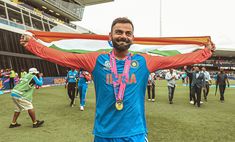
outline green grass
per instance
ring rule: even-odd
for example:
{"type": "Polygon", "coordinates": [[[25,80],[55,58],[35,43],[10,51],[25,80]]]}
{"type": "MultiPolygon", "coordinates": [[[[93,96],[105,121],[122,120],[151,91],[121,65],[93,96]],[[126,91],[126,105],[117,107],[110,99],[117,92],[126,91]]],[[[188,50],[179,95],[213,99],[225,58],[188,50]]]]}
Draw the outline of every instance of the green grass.
{"type": "MultiPolygon", "coordinates": [[[[190,105],[188,99],[188,87],[184,87],[179,84],[176,89],[173,106],[169,104],[167,98],[167,92],[166,81],[157,81],[156,94],[156,102],[153,103],[146,101],[146,115],[149,133],[148,136],[150,142],[235,142],[235,96],[234,92],[235,88],[227,88],[225,94],[225,103],[219,103],[219,95],[214,96],[214,88],[211,88],[208,101],[199,108],[190,105]]],[[[31,128],[32,126],[31,120],[26,111],[22,112],[18,120],[22,125],[21,127],[13,129],[8,128],[12,118],[14,106],[9,94],[1,95],[0,98],[0,142],[76,142],[93,142],[93,137],[92,133],[95,109],[95,102],[93,85],[89,85],[87,100],[85,111],[81,112],[78,105],[79,101],[77,99],[77,104],[74,108],[70,108],[68,99],[66,95],[66,91],[63,86],[57,87],[43,88],[35,91],[33,103],[37,114],[37,118],[45,120],[44,126],[36,129],[31,128]]]]}

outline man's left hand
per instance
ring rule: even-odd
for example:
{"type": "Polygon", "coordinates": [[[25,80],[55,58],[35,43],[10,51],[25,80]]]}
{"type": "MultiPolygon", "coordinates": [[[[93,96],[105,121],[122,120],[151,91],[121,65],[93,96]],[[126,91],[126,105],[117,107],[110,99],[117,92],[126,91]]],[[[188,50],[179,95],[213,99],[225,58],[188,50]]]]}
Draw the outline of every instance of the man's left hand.
{"type": "Polygon", "coordinates": [[[204,46],[209,49],[213,52],[214,52],[216,48],[214,43],[210,42],[206,45],[204,46]]]}

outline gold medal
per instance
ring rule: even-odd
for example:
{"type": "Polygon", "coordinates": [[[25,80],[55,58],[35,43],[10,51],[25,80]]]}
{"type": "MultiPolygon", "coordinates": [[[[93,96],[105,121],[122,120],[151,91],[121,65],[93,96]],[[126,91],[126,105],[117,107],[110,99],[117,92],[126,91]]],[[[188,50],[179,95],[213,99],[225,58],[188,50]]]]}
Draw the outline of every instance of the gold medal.
{"type": "Polygon", "coordinates": [[[116,109],[120,111],[121,110],[123,109],[123,102],[122,101],[118,101],[117,103],[116,101],[115,107],[116,105],[116,109]]]}

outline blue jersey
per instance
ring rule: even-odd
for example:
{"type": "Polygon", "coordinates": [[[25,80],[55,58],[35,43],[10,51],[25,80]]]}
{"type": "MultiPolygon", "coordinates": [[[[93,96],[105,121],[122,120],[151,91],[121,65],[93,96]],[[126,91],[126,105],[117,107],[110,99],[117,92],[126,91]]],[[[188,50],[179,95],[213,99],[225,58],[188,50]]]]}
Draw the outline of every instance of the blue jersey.
{"type": "Polygon", "coordinates": [[[87,84],[87,80],[85,79],[84,74],[86,71],[80,71],[79,74],[79,78],[78,85],[81,86],[85,84],[87,84]]]}
{"type": "MultiPolygon", "coordinates": [[[[113,88],[112,81],[112,76],[110,68],[110,59],[108,53],[102,52],[95,52],[84,54],[78,54],[68,53],[57,50],[50,48],[44,46],[31,39],[28,43],[26,48],[33,53],[42,58],[60,65],[78,69],[82,68],[92,73],[95,87],[96,95],[96,110],[94,128],[94,135],[105,138],[116,138],[127,137],[147,133],[145,113],[145,107],[144,103],[145,93],[146,88],[149,74],[159,69],[175,68],[176,67],[198,63],[204,61],[210,57],[213,53],[207,48],[191,53],[178,55],[174,56],[166,57],[153,56],[145,54],[136,54],[131,56],[131,65],[129,73],[129,77],[125,91],[124,96],[123,104],[124,108],[120,111],[115,108],[115,103],[116,101],[113,88]]],[[[116,60],[117,67],[117,71],[119,75],[119,80],[121,80],[121,74],[124,68],[124,60],[116,60]]]]}
{"type": "Polygon", "coordinates": [[[67,74],[67,82],[72,83],[76,83],[76,79],[78,76],[78,72],[76,70],[72,71],[74,70],[70,70],[67,74]]]}
{"type": "MultiPolygon", "coordinates": [[[[97,59],[95,67],[92,73],[96,91],[96,116],[94,130],[94,134],[101,137],[111,138],[120,137],[126,137],[135,135],[143,133],[147,133],[145,117],[144,110],[144,101],[145,93],[148,77],[150,72],[147,68],[146,62],[143,56],[137,55],[132,56],[131,60],[131,65],[129,73],[129,77],[125,91],[124,96],[123,105],[124,103],[124,110],[118,111],[115,107],[115,103],[116,101],[113,88],[112,81],[112,76],[110,68],[110,62],[109,64],[110,59],[108,54],[100,55],[97,59]]],[[[121,60],[116,60],[117,67],[117,71],[119,75],[119,80],[121,79],[121,75],[123,71],[124,67],[125,61],[121,60]]]]}

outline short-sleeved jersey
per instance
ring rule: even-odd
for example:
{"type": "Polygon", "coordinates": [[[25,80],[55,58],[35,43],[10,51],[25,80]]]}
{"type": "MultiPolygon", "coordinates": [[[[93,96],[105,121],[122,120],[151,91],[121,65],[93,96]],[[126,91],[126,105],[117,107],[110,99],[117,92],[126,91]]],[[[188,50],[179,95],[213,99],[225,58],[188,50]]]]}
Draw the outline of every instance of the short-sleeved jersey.
{"type": "Polygon", "coordinates": [[[90,74],[86,71],[80,71],[79,73],[79,77],[78,86],[81,86],[86,84],[87,86],[87,79],[85,77],[86,74],[90,74]],[[85,74],[85,75],[84,76],[84,74],[85,74]]]}
{"type": "Polygon", "coordinates": [[[67,73],[67,77],[65,78],[67,78],[67,82],[72,83],[76,83],[76,79],[78,76],[78,72],[75,70],[71,70],[67,73]]]}
{"type": "MultiPolygon", "coordinates": [[[[110,68],[110,58],[108,54],[103,54],[98,56],[95,67],[92,73],[95,86],[96,96],[96,117],[95,121],[94,134],[101,137],[108,137],[112,138],[117,137],[125,137],[139,134],[143,133],[147,133],[145,117],[144,110],[144,97],[149,73],[145,59],[143,56],[136,54],[131,57],[131,64],[129,72],[129,77],[125,91],[123,105],[124,103],[124,109],[120,111],[116,110],[115,105],[116,100],[115,97],[112,82],[112,76],[110,68]]],[[[117,67],[117,71],[119,76],[119,80],[121,81],[121,75],[123,71],[124,67],[125,61],[121,60],[116,60],[117,67]]]]}
{"type": "MultiPolygon", "coordinates": [[[[28,42],[27,49],[38,56],[49,61],[65,66],[78,69],[82,68],[92,73],[95,88],[96,100],[96,111],[95,116],[94,129],[93,133],[97,136],[107,138],[116,138],[132,136],[139,134],[147,133],[144,101],[146,88],[149,74],[159,69],[172,68],[196,63],[201,62],[205,60],[210,57],[212,53],[209,49],[200,50],[193,53],[186,54],[169,57],[165,57],[153,56],[145,54],[136,54],[131,56],[131,63],[127,85],[125,90],[123,103],[125,107],[120,111],[115,108],[115,101],[116,103],[112,82],[112,76],[110,68],[110,58],[108,53],[100,52],[99,53],[95,52],[84,54],[67,53],[53,49],[45,47],[36,42],[33,39],[28,42]]],[[[119,80],[121,79],[121,75],[123,71],[124,67],[125,61],[121,60],[116,60],[117,67],[117,71],[119,75],[119,80]]]]}

